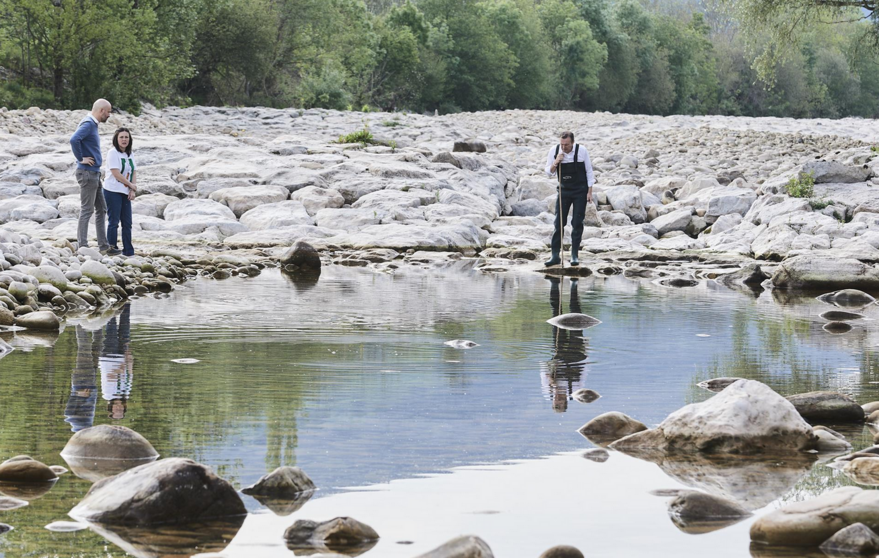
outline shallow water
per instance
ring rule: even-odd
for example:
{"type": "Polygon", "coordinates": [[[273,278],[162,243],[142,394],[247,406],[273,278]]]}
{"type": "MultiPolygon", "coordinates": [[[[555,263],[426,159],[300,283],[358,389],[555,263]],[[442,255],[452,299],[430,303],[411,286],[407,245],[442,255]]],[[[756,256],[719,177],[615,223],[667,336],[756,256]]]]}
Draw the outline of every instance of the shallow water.
{"type": "MultiPolygon", "coordinates": [[[[588,420],[607,411],[622,411],[652,426],[682,405],[711,397],[694,384],[716,376],[738,376],[762,380],[783,395],[822,389],[842,390],[862,403],[879,399],[879,370],[875,353],[879,338],[874,306],[845,335],[827,333],[818,315],[832,307],[809,298],[782,299],[735,292],[709,282],[681,290],[619,277],[581,279],[573,298],[570,279],[559,285],[535,273],[482,274],[468,261],[442,268],[400,270],[395,276],[330,265],[317,282],[294,282],[272,269],[255,278],[190,281],[167,296],[143,298],[102,316],[69,320],[60,336],[1,335],[17,349],[0,361],[0,459],[26,453],[50,465],[65,465],[59,454],[73,430],[104,423],[124,424],[143,434],[164,457],[189,457],[206,464],[240,489],[281,464],[302,466],[320,488],[300,509],[282,517],[244,495],[250,514],[222,555],[233,557],[293,555],[284,545],[283,530],[297,519],[323,520],[347,514],[373,526],[383,538],[366,555],[412,557],[462,533],[480,534],[500,557],[536,556],[554,544],[574,544],[592,556],[750,556],[748,530],[751,520],[694,536],[670,521],[665,500],[650,491],[689,486],[734,498],[758,514],[852,481],[817,462],[649,462],[613,452],[604,464],[580,457],[592,445],[575,431],[588,420]],[[586,312],[604,323],[581,332],[557,330],[544,321],[558,312],[586,312]],[[603,396],[588,405],[570,399],[569,394],[584,386],[603,396]],[[443,343],[456,339],[472,340],[478,347],[458,350],[443,343]]],[[[181,549],[150,548],[142,534],[57,533],[43,529],[47,523],[63,520],[92,483],[68,473],[28,507],[0,513],[0,521],[16,528],[0,537],[0,556],[123,556],[120,547],[142,556],[182,555],[223,549],[234,528],[211,545],[192,541],[181,549]]],[[[857,447],[870,445],[871,433],[859,427],[842,430],[857,447]]]]}

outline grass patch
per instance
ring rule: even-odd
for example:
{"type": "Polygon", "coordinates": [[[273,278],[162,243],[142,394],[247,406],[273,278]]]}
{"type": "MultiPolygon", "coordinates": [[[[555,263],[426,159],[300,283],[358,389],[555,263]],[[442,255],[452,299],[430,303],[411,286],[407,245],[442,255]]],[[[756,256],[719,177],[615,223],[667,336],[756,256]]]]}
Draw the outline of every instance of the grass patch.
{"type": "Polygon", "coordinates": [[[374,138],[367,126],[362,129],[345,135],[341,135],[336,142],[340,144],[360,143],[364,145],[368,145],[376,143],[374,138]]]}
{"type": "Polygon", "coordinates": [[[382,122],[382,126],[391,128],[400,126],[404,126],[405,125],[401,122],[397,120],[387,120],[382,122]]]}
{"type": "Polygon", "coordinates": [[[871,146],[871,152],[875,153],[879,153],[879,146],[871,146]]]}
{"type": "Polygon", "coordinates": [[[815,198],[809,200],[809,204],[811,208],[815,211],[820,211],[826,208],[833,203],[824,199],[813,199],[815,198]]]}
{"type": "Polygon", "coordinates": [[[813,171],[808,173],[800,173],[797,177],[792,177],[785,186],[785,190],[790,196],[800,198],[811,198],[814,194],[814,175],[813,171]]]}

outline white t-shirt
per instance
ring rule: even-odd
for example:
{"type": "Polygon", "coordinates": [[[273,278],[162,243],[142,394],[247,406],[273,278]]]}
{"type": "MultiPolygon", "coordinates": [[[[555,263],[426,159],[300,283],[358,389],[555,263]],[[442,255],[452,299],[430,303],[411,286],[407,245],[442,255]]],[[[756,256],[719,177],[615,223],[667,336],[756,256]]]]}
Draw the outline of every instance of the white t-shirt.
{"type": "Polygon", "coordinates": [[[112,169],[117,169],[129,182],[135,169],[134,159],[125,153],[119,151],[113,146],[108,152],[105,160],[107,167],[110,171],[103,182],[103,186],[106,190],[117,193],[128,194],[129,190],[126,186],[115,178],[112,174],[112,169]]]}

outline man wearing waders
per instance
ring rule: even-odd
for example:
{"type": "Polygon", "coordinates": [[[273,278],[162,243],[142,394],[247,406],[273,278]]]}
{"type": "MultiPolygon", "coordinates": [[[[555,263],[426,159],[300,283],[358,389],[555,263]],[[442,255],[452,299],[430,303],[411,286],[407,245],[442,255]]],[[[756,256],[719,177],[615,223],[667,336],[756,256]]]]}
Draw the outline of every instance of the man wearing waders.
{"type": "Polygon", "coordinates": [[[559,175],[559,191],[561,202],[557,197],[555,201],[556,218],[554,222],[555,227],[551,242],[552,258],[545,262],[546,267],[561,264],[560,255],[563,246],[563,232],[571,207],[573,206],[571,246],[571,265],[579,265],[578,255],[584,223],[586,204],[592,202],[592,187],[595,181],[592,165],[586,147],[574,143],[574,133],[567,131],[560,135],[560,144],[551,148],[548,154],[545,172],[549,177],[559,175]]]}

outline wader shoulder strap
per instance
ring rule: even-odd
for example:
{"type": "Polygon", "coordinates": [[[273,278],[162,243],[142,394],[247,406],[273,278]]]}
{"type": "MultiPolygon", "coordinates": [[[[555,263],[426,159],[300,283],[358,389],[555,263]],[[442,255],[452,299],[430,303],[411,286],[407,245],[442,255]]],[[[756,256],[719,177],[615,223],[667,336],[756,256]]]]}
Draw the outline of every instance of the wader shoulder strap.
{"type": "Polygon", "coordinates": [[[575,146],[574,163],[576,164],[578,160],[578,156],[579,144],[576,144],[575,146]]]}
{"type": "Polygon", "coordinates": [[[555,148],[555,153],[554,157],[557,157],[558,153],[559,153],[560,145],[557,145],[556,150],[555,148]]]}

